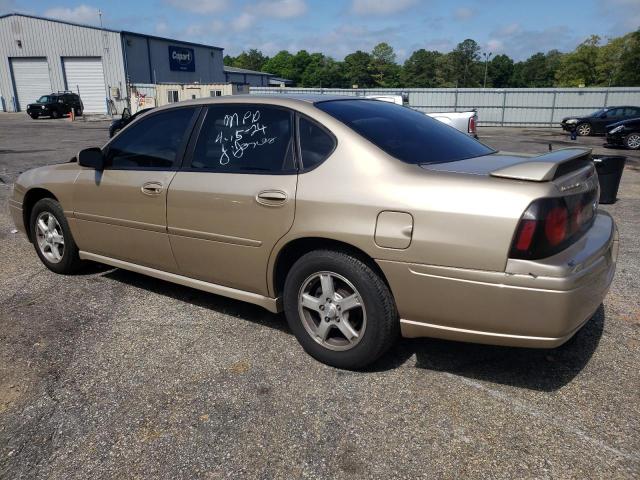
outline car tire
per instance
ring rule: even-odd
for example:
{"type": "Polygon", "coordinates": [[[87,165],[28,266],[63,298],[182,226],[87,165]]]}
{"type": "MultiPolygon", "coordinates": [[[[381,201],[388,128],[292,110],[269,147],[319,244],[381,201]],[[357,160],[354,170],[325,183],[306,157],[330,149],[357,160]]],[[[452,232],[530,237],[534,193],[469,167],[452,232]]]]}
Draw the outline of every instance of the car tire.
{"type": "Polygon", "coordinates": [[[74,108],[74,115],[77,116],[82,116],[82,110],[79,108],[74,108]]]}
{"type": "Polygon", "coordinates": [[[51,117],[54,119],[58,119],[60,116],[60,114],[58,110],[53,110],[51,114],[51,117]]]}
{"type": "Polygon", "coordinates": [[[590,136],[592,133],[592,127],[589,123],[583,122],[585,123],[581,123],[576,126],[576,131],[579,136],[590,136]]]}
{"type": "Polygon", "coordinates": [[[627,148],[632,150],[636,150],[640,149],[640,133],[631,133],[624,139],[624,143],[627,148]]]}
{"type": "Polygon", "coordinates": [[[33,243],[39,258],[48,269],[58,274],[69,274],[74,273],[80,269],[83,263],[79,257],[78,249],[72,236],[67,220],[59,203],[50,197],[39,200],[34,206],[30,216],[30,230],[33,243]]]}
{"type": "Polygon", "coordinates": [[[306,254],[296,261],[286,277],[283,295],[284,309],[288,325],[306,352],[319,361],[328,365],[345,369],[359,369],[373,362],[386,352],[399,335],[399,321],[394,299],[386,283],[367,263],[349,254],[332,250],[317,250],[306,254]]]}

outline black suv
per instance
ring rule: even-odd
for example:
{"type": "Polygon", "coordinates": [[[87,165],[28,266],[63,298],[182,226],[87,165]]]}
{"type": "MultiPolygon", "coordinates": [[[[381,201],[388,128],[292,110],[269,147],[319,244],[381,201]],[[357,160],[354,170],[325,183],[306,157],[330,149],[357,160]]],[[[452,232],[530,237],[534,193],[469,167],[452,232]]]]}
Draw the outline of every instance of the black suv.
{"type": "Polygon", "coordinates": [[[59,92],[41,96],[36,103],[29,104],[26,111],[31,118],[36,119],[41,116],[49,116],[53,118],[58,118],[64,115],[69,114],[72,110],[77,117],[83,114],[83,105],[79,95],[72,92],[59,92]]]}

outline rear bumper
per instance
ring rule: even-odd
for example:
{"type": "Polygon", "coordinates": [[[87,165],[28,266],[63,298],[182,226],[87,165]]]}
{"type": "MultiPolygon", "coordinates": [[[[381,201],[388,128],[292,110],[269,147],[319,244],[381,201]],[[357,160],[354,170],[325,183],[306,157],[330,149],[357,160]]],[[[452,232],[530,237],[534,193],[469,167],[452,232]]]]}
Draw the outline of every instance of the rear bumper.
{"type": "Polygon", "coordinates": [[[524,347],[552,348],[566,342],[590,319],[606,295],[613,279],[618,248],[617,231],[612,218],[607,214],[599,213],[593,226],[585,236],[566,250],[542,261],[509,260],[505,272],[493,272],[385,261],[378,261],[391,286],[401,318],[401,334],[406,337],[432,337],[469,342],[524,347]]]}

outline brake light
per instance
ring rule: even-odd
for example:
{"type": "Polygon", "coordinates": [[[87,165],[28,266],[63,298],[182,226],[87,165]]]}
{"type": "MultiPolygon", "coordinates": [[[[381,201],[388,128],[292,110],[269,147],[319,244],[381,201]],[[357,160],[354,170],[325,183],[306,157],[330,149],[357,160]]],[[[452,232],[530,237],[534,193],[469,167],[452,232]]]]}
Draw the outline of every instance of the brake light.
{"type": "Polygon", "coordinates": [[[537,224],[536,220],[522,220],[518,233],[516,243],[516,249],[520,251],[526,251],[530,248],[536,228],[537,224]]]}
{"type": "Polygon", "coordinates": [[[513,258],[534,259],[548,257],[566,248],[580,238],[585,231],[589,229],[594,219],[597,206],[597,189],[585,193],[564,197],[539,199],[531,203],[523,215],[518,225],[512,244],[509,257],[513,258]]]}
{"type": "Polygon", "coordinates": [[[470,116],[468,123],[468,133],[476,134],[476,117],[475,115],[471,117],[470,116]]]}
{"type": "Polygon", "coordinates": [[[568,231],[567,225],[568,213],[566,206],[556,206],[549,211],[544,222],[544,231],[547,240],[551,246],[556,246],[566,239],[568,231]]]}

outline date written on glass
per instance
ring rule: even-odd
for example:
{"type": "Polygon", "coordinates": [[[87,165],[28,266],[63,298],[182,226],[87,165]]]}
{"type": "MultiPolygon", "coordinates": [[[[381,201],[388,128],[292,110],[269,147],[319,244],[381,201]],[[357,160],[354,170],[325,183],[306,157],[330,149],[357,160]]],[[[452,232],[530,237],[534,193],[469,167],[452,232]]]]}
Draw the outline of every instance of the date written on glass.
{"type": "Polygon", "coordinates": [[[277,137],[270,137],[267,132],[269,127],[260,121],[261,114],[259,110],[253,111],[249,110],[239,114],[238,112],[224,115],[223,128],[217,134],[215,142],[221,144],[221,152],[219,160],[220,165],[225,165],[229,164],[232,158],[241,159],[245,152],[250,149],[257,149],[262,146],[273,144],[277,137]]]}

